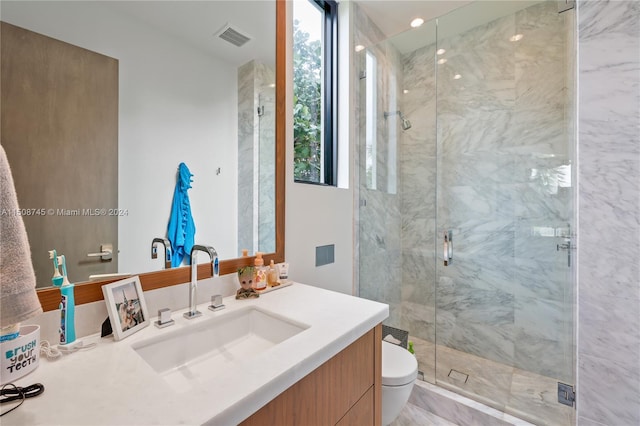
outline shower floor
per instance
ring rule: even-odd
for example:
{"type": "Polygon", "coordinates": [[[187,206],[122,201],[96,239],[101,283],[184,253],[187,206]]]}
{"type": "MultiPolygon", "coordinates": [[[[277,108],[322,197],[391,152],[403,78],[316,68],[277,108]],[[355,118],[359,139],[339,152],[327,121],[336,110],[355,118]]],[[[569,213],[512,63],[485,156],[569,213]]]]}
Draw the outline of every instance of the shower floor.
{"type": "Polygon", "coordinates": [[[559,380],[522,370],[443,346],[437,345],[438,368],[436,373],[434,365],[435,344],[415,337],[411,336],[419,366],[419,370],[424,374],[424,380],[504,412],[538,425],[550,425],[567,426],[574,425],[575,409],[557,402],[557,385],[559,380]]]}

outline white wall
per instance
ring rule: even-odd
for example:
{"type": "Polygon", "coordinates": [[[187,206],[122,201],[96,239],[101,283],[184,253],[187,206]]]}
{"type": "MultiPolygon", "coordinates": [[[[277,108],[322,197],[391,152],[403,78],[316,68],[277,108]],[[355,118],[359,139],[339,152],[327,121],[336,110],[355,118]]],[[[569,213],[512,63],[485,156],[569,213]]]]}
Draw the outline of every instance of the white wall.
{"type": "MultiPolygon", "coordinates": [[[[349,188],[326,187],[308,184],[295,183],[293,175],[293,109],[292,98],[293,66],[291,53],[292,37],[291,3],[287,2],[288,43],[287,66],[287,123],[285,245],[285,257],[290,266],[289,275],[291,279],[311,285],[348,294],[353,294],[354,248],[353,168],[353,157],[352,152],[348,159],[341,156],[342,161],[349,161],[340,170],[348,173],[348,177],[340,176],[339,180],[343,186],[348,182],[349,188]],[[315,267],[315,247],[329,244],[335,244],[335,263],[315,267]]],[[[339,144],[353,151],[347,117],[353,114],[351,106],[351,91],[346,80],[339,83],[340,102],[339,111],[339,144]]],[[[348,1],[341,1],[339,21],[348,26],[339,28],[339,33],[343,35],[343,41],[349,46],[350,38],[348,28],[350,6],[348,1]]],[[[341,49],[343,55],[340,59],[340,75],[349,75],[350,49],[341,49]]]]}
{"type": "MultiPolygon", "coordinates": [[[[106,9],[96,2],[2,2],[2,20],[114,58],[119,59],[119,209],[127,209],[128,215],[119,219],[119,270],[123,272],[141,272],[161,269],[161,259],[150,260],[150,245],[153,237],[165,237],[179,162],[185,162],[195,176],[189,194],[196,230],[196,243],[214,245],[221,258],[237,257],[237,148],[237,82],[236,69],[219,60],[206,55],[152,27],[106,9]],[[221,175],[214,173],[221,166],[221,175]]],[[[115,206],[94,206],[109,208],[115,206]]]]}

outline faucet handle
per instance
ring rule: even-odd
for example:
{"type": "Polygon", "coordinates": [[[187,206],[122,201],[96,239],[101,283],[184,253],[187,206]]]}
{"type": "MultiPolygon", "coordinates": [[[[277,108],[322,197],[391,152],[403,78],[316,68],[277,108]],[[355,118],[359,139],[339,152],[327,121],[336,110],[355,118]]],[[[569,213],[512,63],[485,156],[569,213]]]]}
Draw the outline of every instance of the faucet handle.
{"type": "Polygon", "coordinates": [[[158,311],[158,321],[155,321],[154,324],[156,327],[161,328],[167,327],[172,325],[176,322],[171,318],[171,310],[168,308],[164,308],[159,310],[158,311]]]}
{"type": "Polygon", "coordinates": [[[208,308],[213,311],[223,310],[226,306],[222,303],[222,297],[220,294],[216,294],[211,296],[211,304],[208,308]]]}

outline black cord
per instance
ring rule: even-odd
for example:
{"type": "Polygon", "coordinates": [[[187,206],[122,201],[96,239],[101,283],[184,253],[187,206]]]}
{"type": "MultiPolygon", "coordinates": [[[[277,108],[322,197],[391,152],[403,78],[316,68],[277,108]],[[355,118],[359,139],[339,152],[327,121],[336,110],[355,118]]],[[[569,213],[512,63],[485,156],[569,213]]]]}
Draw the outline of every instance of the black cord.
{"type": "Polygon", "coordinates": [[[2,386],[0,390],[0,404],[20,400],[20,403],[6,412],[0,414],[0,417],[16,409],[23,404],[25,399],[37,396],[44,392],[44,387],[42,384],[38,383],[22,388],[23,387],[18,387],[11,383],[2,386]]]}

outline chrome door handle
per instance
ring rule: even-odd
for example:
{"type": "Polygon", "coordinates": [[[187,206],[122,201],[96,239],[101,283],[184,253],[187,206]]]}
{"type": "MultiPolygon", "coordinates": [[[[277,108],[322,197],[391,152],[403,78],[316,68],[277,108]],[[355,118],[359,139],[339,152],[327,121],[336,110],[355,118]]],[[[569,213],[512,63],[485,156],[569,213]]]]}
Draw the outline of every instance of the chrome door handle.
{"type": "Polygon", "coordinates": [[[101,252],[95,253],[89,253],[88,252],[87,257],[100,257],[102,261],[111,261],[113,257],[113,249],[112,244],[102,244],[100,247],[101,252]]]}
{"type": "Polygon", "coordinates": [[[564,244],[557,244],[556,249],[558,251],[567,251],[567,266],[571,268],[571,261],[572,259],[571,252],[576,249],[575,245],[572,244],[570,239],[566,239],[564,244]]]}

